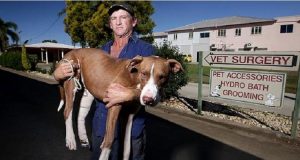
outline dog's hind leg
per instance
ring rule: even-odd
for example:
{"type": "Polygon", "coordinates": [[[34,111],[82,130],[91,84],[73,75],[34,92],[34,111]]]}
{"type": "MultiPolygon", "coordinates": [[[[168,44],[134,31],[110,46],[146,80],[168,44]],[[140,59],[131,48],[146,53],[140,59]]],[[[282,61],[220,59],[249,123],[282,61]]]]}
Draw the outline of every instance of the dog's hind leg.
{"type": "Polygon", "coordinates": [[[91,107],[92,103],[94,99],[94,98],[91,94],[86,88],[81,100],[79,112],[78,117],[78,133],[80,141],[82,147],[89,147],[89,143],[86,131],[85,123],[85,119],[87,115],[88,114],[91,107]]]}
{"type": "Polygon", "coordinates": [[[76,150],[76,144],[74,132],[73,128],[72,115],[73,107],[73,103],[75,95],[74,88],[75,88],[74,81],[70,80],[68,80],[64,82],[65,95],[66,101],[64,113],[66,130],[66,147],[70,149],[71,150],[76,150]]]}

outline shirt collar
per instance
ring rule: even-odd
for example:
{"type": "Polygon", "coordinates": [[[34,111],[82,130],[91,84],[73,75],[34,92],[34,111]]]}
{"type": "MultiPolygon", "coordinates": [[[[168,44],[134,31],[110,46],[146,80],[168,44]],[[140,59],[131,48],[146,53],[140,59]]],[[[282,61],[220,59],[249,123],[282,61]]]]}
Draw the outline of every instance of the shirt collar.
{"type": "Polygon", "coordinates": [[[132,40],[135,44],[137,42],[138,38],[136,31],[135,33],[134,31],[129,39],[130,40],[132,40]]]}
{"type": "MultiPolygon", "coordinates": [[[[129,44],[131,40],[133,42],[136,43],[138,40],[138,36],[136,32],[133,32],[129,39],[129,43],[128,41],[129,44]]],[[[114,41],[112,39],[109,43],[108,41],[109,46],[112,46],[114,41]]]]}

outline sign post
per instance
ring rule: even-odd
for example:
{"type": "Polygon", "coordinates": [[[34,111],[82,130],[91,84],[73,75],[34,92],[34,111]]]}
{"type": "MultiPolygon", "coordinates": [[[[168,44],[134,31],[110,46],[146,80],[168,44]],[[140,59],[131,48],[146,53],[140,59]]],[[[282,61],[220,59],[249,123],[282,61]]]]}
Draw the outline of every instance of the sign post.
{"type": "MultiPolygon", "coordinates": [[[[257,72],[251,71],[211,70],[211,77],[210,81],[211,86],[210,95],[214,97],[218,97],[262,104],[268,106],[281,106],[283,102],[284,92],[286,80],[286,73],[257,72]],[[255,92],[251,91],[258,90],[255,92]]],[[[293,138],[297,137],[297,128],[300,117],[300,79],[299,52],[286,52],[266,51],[244,52],[246,51],[230,52],[222,52],[207,51],[200,54],[199,61],[199,77],[198,100],[198,113],[201,113],[202,107],[202,84],[203,66],[216,67],[252,69],[267,70],[298,71],[298,84],[295,104],[292,116],[292,121],[291,134],[293,138]],[[201,59],[203,63],[200,63],[201,59]]]]}
{"type": "Polygon", "coordinates": [[[203,67],[202,62],[203,52],[201,51],[197,53],[199,54],[199,56],[198,71],[199,71],[198,76],[198,107],[197,114],[200,114],[201,116],[202,112],[201,114],[202,110],[202,92],[203,76],[203,67]]]}
{"type": "Polygon", "coordinates": [[[292,120],[291,135],[294,138],[298,137],[297,136],[297,129],[298,123],[300,116],[300,68],[299,66],[298,73],[298,81],[297,90],[295,104],[292,116],[292,120]]]}

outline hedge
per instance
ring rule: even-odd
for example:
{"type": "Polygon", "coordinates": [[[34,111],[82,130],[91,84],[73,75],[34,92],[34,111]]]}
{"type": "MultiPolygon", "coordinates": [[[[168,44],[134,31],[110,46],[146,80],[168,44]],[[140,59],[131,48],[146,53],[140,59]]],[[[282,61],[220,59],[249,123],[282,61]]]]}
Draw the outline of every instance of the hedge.
{"type": "Polygon", "coordinates": [[[18,70],[24,70],[23,65],[22,67],[21,53],[17,51],[12,51],[14,52],[8,52],[1,54],[0,59],[0,65],[4,66],[5,67],[12,68],[18,70]]]}

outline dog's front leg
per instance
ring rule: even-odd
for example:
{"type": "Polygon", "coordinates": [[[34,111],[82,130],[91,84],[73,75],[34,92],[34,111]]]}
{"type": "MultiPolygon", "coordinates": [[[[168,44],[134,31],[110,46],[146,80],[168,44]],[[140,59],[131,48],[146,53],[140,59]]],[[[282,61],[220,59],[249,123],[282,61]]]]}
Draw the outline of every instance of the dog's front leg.
{"type": "Polygon", "coordinates": [[[85,119],[90,110],[92,103],[94,99],[94,98],[91,94],[86,88],[85,91],[84,95],[83,95],[81,100],[79,112],[78,117],[78,133],[80,141],[82,147],[89,147],[89,143],[86,131],[85,123],[85,119]]]}
{"type": "Polygon", "coordinates": [[[121,106],[119,105],[117,106],[113,106],[108,109],[106,125],[106,130],[103,142],[102,143],[100,148],[102,149],[101,154],[99,158],[99,160],[108,160],[111,151],[111,147],[114,139],[115,133],[116,125],[119,115],[121,108],[121,106]]]}

